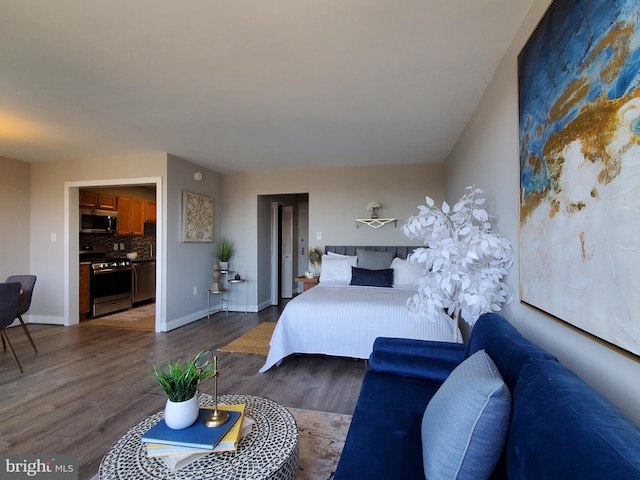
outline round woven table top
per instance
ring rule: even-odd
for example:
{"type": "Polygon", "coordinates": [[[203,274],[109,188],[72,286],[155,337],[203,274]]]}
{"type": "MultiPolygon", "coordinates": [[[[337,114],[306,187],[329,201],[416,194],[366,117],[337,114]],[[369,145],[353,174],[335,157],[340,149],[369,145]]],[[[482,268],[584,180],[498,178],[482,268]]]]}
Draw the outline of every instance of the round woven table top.
{"type": "MultiPolygon", "coordinates": [[[[110,448],[101,461],[98,478],[105,480],[181,479],[188,480],[209,479],[232,480],[247,479],[294,480],[298,470],[298,432],[296,423],[290,412],[284,407],[266,398],[246,395],[220,395],[218,401],[220,405],[245,403],[245,414],[254,420],[251,432],[242,438],[236,451],[211,453],[176,471],[171,470],[161,458],[148,457],[141,436],[164,417],[164,410],[144,419],[132,427],[110,448]]],[[[199,400],[202,406],[214,405],[214,397],[203,393],[199,400]]]]}

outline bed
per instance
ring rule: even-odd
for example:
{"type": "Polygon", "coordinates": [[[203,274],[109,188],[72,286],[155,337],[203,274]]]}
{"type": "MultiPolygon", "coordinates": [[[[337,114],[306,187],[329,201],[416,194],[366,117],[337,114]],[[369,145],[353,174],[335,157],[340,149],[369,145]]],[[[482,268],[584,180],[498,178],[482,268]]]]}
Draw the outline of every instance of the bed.
{"type": "Polygon", "coordinates": [[[433,322],[417,319],[410,316],[406,306],[407,300],[418,290],[415,282],[420,271],[418,265],[407,263],[406,258],[416,247],[380,247],[326,246],[322,261],[322,268],[318,285],[293,298],[286,306],[279,319],[270,342],[269,354],[260,372],[265,372],[291,354],[320,354],[361,359],[368,359],[375,339],[380,336],[445,341],[453,341],[455,325],[443,311],[441,318],[433,322]]]}

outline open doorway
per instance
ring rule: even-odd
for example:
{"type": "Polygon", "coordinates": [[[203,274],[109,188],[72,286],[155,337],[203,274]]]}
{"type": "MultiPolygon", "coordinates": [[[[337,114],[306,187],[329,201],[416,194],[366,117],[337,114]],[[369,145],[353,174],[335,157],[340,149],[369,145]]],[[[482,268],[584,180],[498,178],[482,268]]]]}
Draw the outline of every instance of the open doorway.
{"type": "Polygon", "coordinates": [[[298,287],[294,279],[308,268],[308,264],[305,260],[308,247],[308,211],[309,197],[308,193],[293,194],[271,195],[264,199],[270,201],[270,250],[270,262],[263,266],[269,269],[269,275],[263,275],[258,271],[259,277],[268,278],[270,288],[269,305],[278,305],[281,299],[288,299],[298,293],[298,287]]]}
{"type": "Polygon", "coordinates": [[[152,297],[154,301],[151,309],[149,300],[139,301],[137,306],[145,304],[148,322],[147,330],[165,331],[165,315],[162,272],[164,245],[162,234],[163,212],[163,195],[161,177],[119,180],[107,180],[88,182],[65,182],[65,229],[68,233],[65,237],[65,275],[69,280],[65,287],[65,297],[69,299],[65,304],[65,317],[67,325],[78,324],[82,316],[80,303],[80,270],[78,266],[80,246],[89,244],[107,246],[110,257],[123,256],[137,250],[145,261],[153,257],[153,269],[154,283],[152,297]],[[106,236],[79,235],[81,228],[78,212],[80,207],[80,191],[93,189],[124,196],[125,192],[150,190],[147,201],[155,207],[155,223],[145,226],[143,235],[125,236],[106,236]]]}

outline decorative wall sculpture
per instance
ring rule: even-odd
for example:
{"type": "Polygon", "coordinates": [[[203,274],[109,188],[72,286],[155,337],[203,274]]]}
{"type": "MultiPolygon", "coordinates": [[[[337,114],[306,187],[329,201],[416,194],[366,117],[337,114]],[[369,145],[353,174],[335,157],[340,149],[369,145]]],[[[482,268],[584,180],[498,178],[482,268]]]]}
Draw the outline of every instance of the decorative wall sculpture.
{"type": "Polygon", "coordinates": [[[520,287],[521,300],[610,343],[636,354],[640,354],[640,5],[637,0],[555,0],[519,56],[520,184],[520,287]]]}
{"type": "Polygon", "coordinates": [[[183,222],[182,229],[184,242],[213,242],[214,226],[214,199],[210,197],[189,192],[183,190],[183,222]]]}

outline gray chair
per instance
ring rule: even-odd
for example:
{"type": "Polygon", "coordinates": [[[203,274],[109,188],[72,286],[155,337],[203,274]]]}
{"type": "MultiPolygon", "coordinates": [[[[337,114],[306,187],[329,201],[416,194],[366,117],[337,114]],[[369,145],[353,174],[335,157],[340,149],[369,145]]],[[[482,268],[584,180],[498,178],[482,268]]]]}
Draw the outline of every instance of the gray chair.
{"type": "Polygon", "coordinates": [[[20,372],[24,373],[12,346],[6,333],[6,328],[13,323],[16,317],[18,308],[21,286],[20,282],[11,282],[9,283],[0,283],[0,335],[5,345],[8,346],[10,352],[20,372]]]}
{"type": "Polygon", "coordinates": [[[7,278],[6,282],[20,282],[22,292],[21,294],[16,317],[20,322],[36,354],[38,351],[27,327],[21,316],[28,311],[30,307],[33,292],[37,277],[33,275],[12,275],[7,278]]]}

